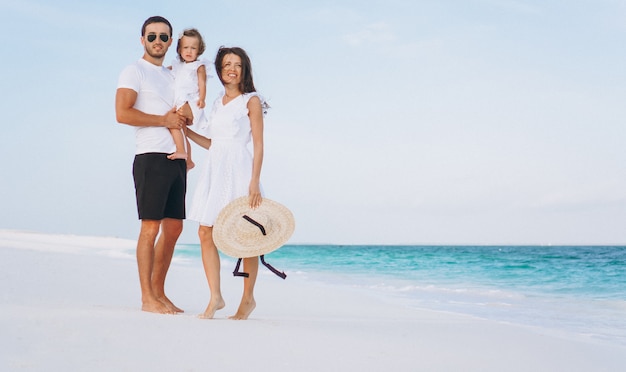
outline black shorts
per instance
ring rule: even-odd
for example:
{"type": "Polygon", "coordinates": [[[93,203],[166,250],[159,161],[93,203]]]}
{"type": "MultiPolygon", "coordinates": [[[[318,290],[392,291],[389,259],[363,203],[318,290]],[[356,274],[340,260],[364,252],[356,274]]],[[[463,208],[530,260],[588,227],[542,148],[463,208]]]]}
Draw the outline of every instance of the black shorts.
{"type": "Polygon", "coordinates": [[[161,220],[165,218],[181,219],[185,218],[186,170],[186,161],[182,159],[171,160],[167,158],[167,154],[159,153],[136,154],[133,165],[133,174],[135,186],[138,214],[140,220],[161,220]]]}

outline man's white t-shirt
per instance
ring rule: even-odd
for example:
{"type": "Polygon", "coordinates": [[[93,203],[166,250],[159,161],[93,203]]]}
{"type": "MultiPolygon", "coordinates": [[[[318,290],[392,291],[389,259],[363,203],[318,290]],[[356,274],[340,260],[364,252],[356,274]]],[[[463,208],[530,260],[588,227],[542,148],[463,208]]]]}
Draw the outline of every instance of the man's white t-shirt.
{"type": "MultiPolygon", "coordinates": [[[[162,66],[157,66],[143,59],[139,59],[136,63],[128,66],[120,73],[117,88],[128,88],[138,93],[134,108],[147,114],[164,115],[174,107],[175,95],[174,76],[170,70],[162,66]]],[[[176,147],[168,127],[154,127],[136,127],[136,149],[135,154],[152,153],[175,153],[176,147]]]]}

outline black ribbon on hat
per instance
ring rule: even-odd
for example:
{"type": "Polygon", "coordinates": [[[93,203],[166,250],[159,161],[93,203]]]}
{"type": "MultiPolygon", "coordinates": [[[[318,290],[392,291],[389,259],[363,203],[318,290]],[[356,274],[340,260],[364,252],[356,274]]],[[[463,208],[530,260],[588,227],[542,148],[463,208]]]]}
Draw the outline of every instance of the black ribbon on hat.
{"type": "Polygon", "coordinates": [[[262,224],[261,224],[250,217],[246,215],[241,216],[246,220],[259,228],[264,236],[267,236],[266,231],[262,224]]]}
{"type": "Polygon", "coordinates": [[[281,272],[276,269],[271,265],[264,260],[264,255],[261,255],[260,257],[261,263],[265,266],[271,271],[278,276],[283,279],[286,279],[286,274],[283,272],[281,272]]]}
{"type": "Polygon", "coordinates": [[[233,273],[234,276],[249,277],[249,273],[239,271],[240,265],[242,261],[242,258],[239,258],[237,262],[234,270],[233,273]]]}
{"type": "MultiPolygon", "coordinates": [[[[275,274],[283,279],[286,279],[286,274],[277,270],[273,266],[266,262],[265,263],[264,255],[261,255],[260,258],[262,264],[275,274]]],[[[263,235],[265,236],[267,235],[264,226],[247,215],[243,215],[242,217],[249,222],[258,227],[263,235]]],[[[233,272],[233,276],[249,277],[249,273],[241,272],[239,270],[242,259],[243,258],[239,258],[236,264],[235,269],[233,272]]]]}

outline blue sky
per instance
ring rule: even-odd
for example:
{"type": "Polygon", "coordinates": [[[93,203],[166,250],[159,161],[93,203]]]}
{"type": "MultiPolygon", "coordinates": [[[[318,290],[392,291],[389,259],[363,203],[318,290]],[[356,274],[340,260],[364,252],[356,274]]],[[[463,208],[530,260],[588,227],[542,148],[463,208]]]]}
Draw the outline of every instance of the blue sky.
{"type": "MultiPolygon", "coordinates": [[[[0,0],[0,19],[7,33],[1,50],[3,142],[9,146],[0,165],[0,228],[136,239],[139,226],[136,216],[131,170],[134,147],[134,129],[114,122],[114,95],[120,70],[142,56],[139,27],[149,15],[163,15],[173,23],[175,36],[184,28],[197,27],[208,44],[204,57],[211,60],[219,45],[242,46],[252,58],[256,87],[273,106],[266,118],[266,153],[262,177],[266,196],[285,204],[295,213],[297,227],[291,243],[389,244],[626,244],[626,47],[626,1],[557,1],[477,0],[455,1],[203,1],[185,9],[169,1],[84,1],[0,0]]],[[[181,242],[196,243],[197,223],[187,220],[181,242]]],[[[221,89],[218,79],[210,79],[207,99],[211,102],[221,89]]],[[[189,194],[193,193],[199,169],[189,174],[189,194]]],[[[194,157],[201,168],[204,151],[196,147],[194,157]]],[[[171,49],[167,61],[175,57],[171,49]]]]}

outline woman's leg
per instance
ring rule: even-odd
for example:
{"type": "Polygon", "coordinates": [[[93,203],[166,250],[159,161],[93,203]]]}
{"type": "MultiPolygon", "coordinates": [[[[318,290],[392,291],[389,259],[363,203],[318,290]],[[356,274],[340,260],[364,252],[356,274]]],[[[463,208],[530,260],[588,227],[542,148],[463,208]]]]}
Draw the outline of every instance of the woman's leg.
{"type": "Polygon", "coordinates": [[[201,250],[203,266],[210,290],[210,301],[204,313],[199,315],[200,318],[208,319],[212,319],[216,311],[223,308],[225,305],[221,292],[220,277],[220,258],[216,247],[213,241],[212,232],[212,227],[204,226],[200,225],[198,233],[201,245],[201,250]]]}
{"type": "Polygon", "coordinates": [[[228,318],[238,320],[243,320],[247,319],[254,309],[256,305],[254,298],[254,289],[257,277],[259,265],[259,258],[257,257],[243,258],[243,268],[244,272],[248,273],[249,277],[243,279],[244,283],[244,288],[241,302],[236,314],[228,318]]]}

